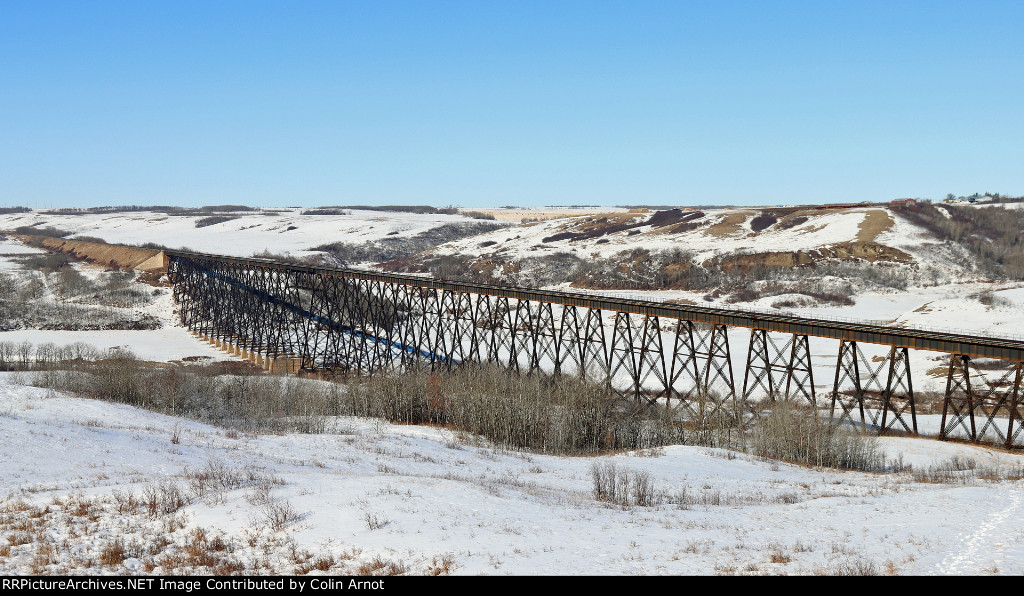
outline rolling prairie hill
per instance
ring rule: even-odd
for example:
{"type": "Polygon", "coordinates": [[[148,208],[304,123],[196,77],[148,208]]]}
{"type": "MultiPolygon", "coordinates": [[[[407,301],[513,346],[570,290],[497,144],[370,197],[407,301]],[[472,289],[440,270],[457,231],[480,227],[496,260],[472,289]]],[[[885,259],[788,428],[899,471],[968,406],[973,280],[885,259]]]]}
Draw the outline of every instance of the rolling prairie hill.
{"type": "MultiPolygon", "coordinates": [[[[885,436],[866,443],[885,463],[885,472],[846,471],[793,464],[711,446],[678,445],[581,457],[517,451],[453,429],[390,423],[385,420],[333,414],[301,431],[264,432],[230,426],[198,409],[189,418],[53,389],[42,381],[59,378],[30,371],[0,372],[0,561],[0,573],[13,574],[571,574],[1021,574],[1024,477],[1019,454],[982,446],[929,440],[939,425],[937,413],[920,414],[922,437],[885,436]],[[642,479],[653,499],[611,502],[595,486],[613,470],[621,478],[642,479]]],[[[911,325],[954,326],[1009,336],[1024,328],[1024,285],[1018,264],[1021,206],[1010,204],[984,207],[923,206],[912,211],[873,206],[776,209],[609,211],[508,225],[454,214],[352,210],[310,213],[295,209],[174,215],[154,211],[65,214],[35,211],[0,215],[0,231],[28,227],[42,233],[134,245],[149,243],[238,256],[265,255],[567,289],[744,308],[782,309],[911,325]]],[[[46,269],[53,257],[8,238],[0,242],[0,280],[23,280],[33,297],[9,299],[10,305],[77,317],[93,310],[106,317],[98,325],[50,326],[36,311],[27,325],[1,332],[0,343],[54,350],[127,350],[158,365],[213,366],[240,388],[281,386],[281,395],[310,395],[329,386],[319,380],[250,376],[253,386],[240,383],[244,369],[179,326],[169,288],[147,286],[127,272],[77,263],[46,269]],[[134,321],[145,319],[158,328],[137,329],[134,321]]],[[[917,397],[945,387],[941,358],[913,354],[917,397]]],[[[826,390],[835,352],[815,345],[815,377],[826,390]]],[[[275,410],[268,419],[282,425],[302,420],[275,410]]],[[[210,388],[195,395],[219,404],[225,397],[210,388]]],[[[743,362],[743,336],[735,335],[736,362],[743,362]]]]}
{"type": "Polygon", "coordinates": [[[410,269],[446,258],[460,257],[471,274],[490,274],[494,281],[532,285],[531,281],[547,282],[543,274],[545,261],[558,262],[556,276],[564,278],[566,261],[582,268],[569,283],[575,287],[639,289],[693,289],[696,285],[715,286],[714,273],[762,274],[764,269],[819,268],[843,262],[891,267],[908,266],[917,270],[933,267],[948,275],[964,273],[964,255],[957,255],[957,248],[937,245],[920,226],[908,222],[883,207],[862,207],[699,210],[695,209],[645,210],[546,220],[493,231],[439,246],[393,267],[410,269]],[[586,263],[601,263],[600,271],[594,271],[586,263]]]}
{"type": "Polygon", "coordinates": [[[922,203],[900,206],[875,204],[742,208],[495,210],[496,220],[488,210],[454,213],[449,210],[300,209],[206,208],[183,212],[101,209],[73,211],[36,211],[0,214],[0,230],[31,229],[71,238],[84,237],[129,245],[156,245],[238,256],[270,256],[331,266],[364,267],[497,284],[631,295],[649,299],[735,308],[779,310],[909,325],[1013,335],[1024,329],[1024,252],[1019,231],[1024,227],[1024,203],[1013,203],[956,205],[922,203]]]}
{"type": "Polygon", "coordinates": [[[1020,203],[985,205],[922,205],[861,205],[759,208],[636,210],[530,222],[448,242],[408,258],[391,260],[379,266],[394,271],[429,273],[437,277],[471,279],[480,282],[628,295],[640,298],[746,309],[782,310],[904,325],[955,328],[1006,335],[1018,334],[1024,322],[1019,305],[1024,295],[1024,252],[1020,247],[1024,215],[1020,203]]]}

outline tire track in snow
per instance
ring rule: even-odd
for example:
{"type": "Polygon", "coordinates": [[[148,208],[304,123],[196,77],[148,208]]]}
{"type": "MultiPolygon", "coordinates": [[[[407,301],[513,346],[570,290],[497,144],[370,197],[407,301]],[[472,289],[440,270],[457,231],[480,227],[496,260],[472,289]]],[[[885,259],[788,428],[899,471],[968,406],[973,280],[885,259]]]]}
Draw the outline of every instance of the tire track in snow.
{"type": "Polygon", "coordinates": [[[960,540],[956,551],[946,556],[937,566],[937,573],[947,575],[960,575],[977,574],[980,570],[982,563],[978,557],[990,552],[999,546],[994,541],[1001,539],[1001,534],[990,536],[993,531],[1004,524],[1019,507],[1024,499],[1020,490],[1014,490],[1009,493],[1011,503],[1006,508],[993,514],[972,533],[967,537],[960,540]]]}

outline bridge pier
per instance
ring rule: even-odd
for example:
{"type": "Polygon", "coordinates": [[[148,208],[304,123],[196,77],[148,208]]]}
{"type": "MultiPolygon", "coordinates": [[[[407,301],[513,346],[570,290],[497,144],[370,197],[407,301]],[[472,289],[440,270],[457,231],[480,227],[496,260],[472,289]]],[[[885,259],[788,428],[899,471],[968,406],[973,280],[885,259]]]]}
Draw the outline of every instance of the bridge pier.
{"type": "Polygon", "coordinates": [[[836,416],[836,404],[842,409],[837,422],[848,421],[855,425],[854,414],[859,413],[859,423],[864,428],[875,427],[880,435],[892,429],[898,424],[907,433],[918,434],[915,403],[908,349],[891,346],[888,355],[875,361],[867,358],[856,341],[843,340],[840,345],[831,400],[832,415],[836,416]],[[852,383],[852,389],[844,389],[848,382],[852,383]],[[909,413],[909,424],[904,417],[909,413]]]}
{"type": "Polygon", "coordinates": [[[1012,447],[1016,438],[1020,433],[1020,395],[1024,363],[1003,361],[1002,365],[991,366],[991,361],[987,367],[988,375],[967,355],[951,353],[939,438],[945,440],[962,431],[962,437],[974,442],[980,442],[990,435],[1008,448],[1012,447]],[[1005,433],[1002,427],[1004,419],[1000,414],[1005,415],[1005,433]],[[1014,430],[1015,422],[1019,428],[1014,430]]]}
{"type": "Polygon", "coordinates": [[[243,338],[234,337],[230,340],[210,336],[200,331],[190,330],[191,334],[198,339],[212,345],[228,354],[249,362],[269,372],[287,374],[294,374],[301,370],[302,358],[290,353],[275,356],[271,356],[262,349],[246,347],[243,338]]]}
{"type": "Polygon", "coordinates": [[[264,359],[264,369],[271,373],[284,374],[293,374],[298,373],[301,368],[302,359],[291,355],[264,359]]]}

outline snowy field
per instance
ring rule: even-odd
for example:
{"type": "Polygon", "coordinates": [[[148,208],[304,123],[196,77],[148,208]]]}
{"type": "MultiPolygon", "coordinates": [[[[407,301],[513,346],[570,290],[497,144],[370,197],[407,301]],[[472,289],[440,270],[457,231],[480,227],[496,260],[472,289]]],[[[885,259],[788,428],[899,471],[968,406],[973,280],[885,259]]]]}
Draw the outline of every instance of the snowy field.
{"type": "MultiPolygon", "coordinates": [[[[782,231],[753,235],[748,222],[759,211],[746,209],[723,209],[708,213],[707,220],[720,223],[737,220],[720,234],[709,233],[703,228],[680,234],[658,233],[652,225],[642,226],[629,230],[642,234],[642,247],[652,251],[660,251],[682,248],[695,252],[694,262],[700,262],[717,254],[745,251],[785,250],[790,251],[815,249],[820,246],[854,239],[868,212],[878,209],[820,215],[813,221],[782,231]]],[[[635,235],[624,232],[599,237],[606,242],[597,243],[597,239],[569,242],[544,242],[544,238],[566,230],[576,230],[571,219],[562,218],[545,220],[526,227],[495,231],[450,243],[444,250],[473,254],[481,240],[491,240],[496,242],[492,250],[502,250],[513,258],[564,251],[595,257],[611,257],[622,251],[639,247],[635,235]]],[[[620,217],[632,217],[635,222],[645,221],[652,214],[644,212],[632,214],[614,214],[620,217]]]]}
{"type": "MultiPolygon", "coordinates": [[[[913,468],[874,474],[802,467],[711,448],[678,446],[594,457],[556,457],[497,449],[476,438],[445,429],[395,425],[375,419],[337,418],[323,435],[254,435],[29,386],[31,373],[0,373],[0,574],[189,572],[419,574],[1022,574],[1024,568],[1024,459],[997,449],[892,436],[879,439],[888,459],[913,468]],[[592,471],[612,462],[620,474],[647,475],[655,497],[650,505],[616,505],[595,498],[592,471]],[[928,470],[954,470],[940,480],[928,470]]],[[[1008,301],[990,308],[923,290],[858,298],[857,306],[833,311],[838,316],[928,325],[941,319],[976,329],[1021,330],[1024,289],[1008,287],[999,293],[1008,301]]],[[[0,332],[0,341],[129,347],[145,360],[170,361],[190,357],[231,358],[194,338],[176,322],[169,292],[140,307],[163,323],[161,329],[136,331],[49,331],[25,329],[0,332]]],[[[140,230],[135,237],[131,225],[106,226],[98,216],[79,232],[123,243],[159,242],[212,252],[246,255],[259,250],[302,252],[304,247],[338,239],[324,231],[291,243],[290,231],[176,228],[140,230]]],[[[915,390],[941,390],[946,380],[924,374],[943,362],[937,355],[913,352],[915,390]]],[[[835,358],[834,346],[812,341],[818,391],[829,391],[835,358]]],[[[744,334],[730,335],[737,372],[747,349],[744,334]]],[[[373,233],[420,225],[399,214],[373,233]]],[[[938,430],[937,416],[919,416],[922,433],[938,430]]],[[[0,258],[25,250],[5,243],[0,258]]]]}
{"type": "MultiPolygon", "coordinates": [[[[0,331],[0,342],[22,343],[27,342],[36,345],[50,343],[62,346],[81,342],[103,350],[115,348],[129,348],[141,359],[153,361],[171,361],[193,356],[209,359],[223,360],[229,358],[225,353],[205,343],[198,341],[188,330],[181,326],[175,312],[173,299],[169,289],[161,289],[148,304],[136,309],[137,314],[144,314],[160,321],[161,328],[148,330],[68,330],[16,329],[0,331]]],[[[17,257],[45,253],[41,250],[26,246],[12,239],[1,239],[0,244],[0,272],[21,270],[22,266],[17,257]]],[[[75,268],[89,278],[94,278],[101,272],[102,268],[86,264],[73,264],[75,268]]],[[[148,293],[153,293],[153,288],[139,284],[148,293]]],[[[51,295],[42,300],[53,300],[51,295]]]]}
{"type": "Polygon", "coordinates": [[[0,230],[11,230],[23,226],[53,227],[66,230],[74,230],[75,234],[100,238],[109,243],[137,246],[153,243],[173,248],[224,255],[246,257],[266,251],[297,256],[309,254],[312,247],[338,241],[357,243],[380,239],[390,235],[412,236],[446,223],[469,223],[475,220],[459,215],[351,210],[345,210],[345,215],[301,215],[302,208],[282,208],[255,212],[232,213],[232,219],[211,225],[196,227],[198,222],[208,216],[173,216],[150,212],[111,214],[49,215],[39,211],[0,215],[0,230]]]}
{"type": "MultiPolygon", "coordinates": [[[[185,556],[161,566],[153,551],[160,538],[185,554],[200,527],[210,543],[217,537],[233,563],[264,572],[293,573],[318,561],[333,561],[324,571],[435,573],[442,567],[453,574],[1024,574],[1024,483],[967,478],[960,482],[922,482],[909,473],[870,474],[811,469],[714,449],[681,446],[596,457],[554,457],[498,450],[442,429],[392,425],[372,419],[336,419],[333,432],[320,435],[248,435],[123,406],[66,396],[20,385],[16,374],[0,378],[0,480],[8,497],[0,503],[0,517],[43,532],[47,541],[29,541],[0,552],[0,573],[78,573],[187,572],[194,561],[185,556]],[[202,469],[274,479],[261,495],[259,485],[209,489],[172,513],[152,516],[126,507],[127,495],[143,496],[176,485],[185,496],[196,490],[202,469]],[[677,503],[622,507],[595,500],[590,469],[611,462],[622,472],[648,472],[653,489],[674,499],[677,503]],[[107,566],[96,563],[118,538],[124,546],[123,560],[107,566]],[[276,528],[273,506],[291,513],[286,525],[276,528]]],[[[881,439],[887,452],[920,470],[956,457],[972,458],[988,470],[1020,470],[1019,457],[977,447],[914,439],[881,439]]],[[[22,542],[21,534],[8,528],[1,531],[9,543],[22,542]]]]}

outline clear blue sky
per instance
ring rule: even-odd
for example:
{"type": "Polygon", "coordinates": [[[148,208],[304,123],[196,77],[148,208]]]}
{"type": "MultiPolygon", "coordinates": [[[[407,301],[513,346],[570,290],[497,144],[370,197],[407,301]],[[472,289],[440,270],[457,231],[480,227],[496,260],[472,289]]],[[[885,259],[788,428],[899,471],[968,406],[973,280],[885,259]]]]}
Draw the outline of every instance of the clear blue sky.
{"type": "Polygon", "coordinates": [[[0,0],[0,206],[58,207],[133,204],[247,204],[251,205],[418,204],[473,206],[595,204],[755,204],[841,202],[984,192],[1024,193],[1024,1],[683,1],[651,2],[465,1],[106,1],[0,0]]]}

